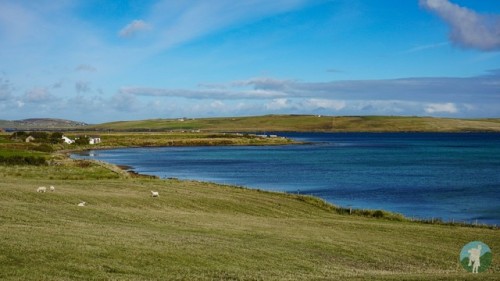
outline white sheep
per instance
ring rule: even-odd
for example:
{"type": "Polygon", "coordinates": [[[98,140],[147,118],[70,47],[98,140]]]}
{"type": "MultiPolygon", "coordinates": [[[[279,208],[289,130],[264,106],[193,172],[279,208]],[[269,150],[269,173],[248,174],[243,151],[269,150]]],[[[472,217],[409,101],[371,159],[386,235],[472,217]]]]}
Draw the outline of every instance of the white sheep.
{"type": "Polygon", "coordinates": [[[159,197],[159,192],[157,191],[151,191],[152,198],[153,197],[159,197]]]}
{"type": "Polygon", "coordinates": [[[37,188],[37,192],[41,193],[45,193],[47,189],[46,188],[45,186],[41,186],[37,188]]]}
{"type": "Polygon", "coordinates": [[[49,188],[51,192],[54,192],[55,191],[55,187],[51,185],[49,188]]]}
{"type": "Polygon", "coordinates": [[[78,205],[79,207],[83,207],[86,206],[86,202],[84,201],[80,202],[78,205]]]}

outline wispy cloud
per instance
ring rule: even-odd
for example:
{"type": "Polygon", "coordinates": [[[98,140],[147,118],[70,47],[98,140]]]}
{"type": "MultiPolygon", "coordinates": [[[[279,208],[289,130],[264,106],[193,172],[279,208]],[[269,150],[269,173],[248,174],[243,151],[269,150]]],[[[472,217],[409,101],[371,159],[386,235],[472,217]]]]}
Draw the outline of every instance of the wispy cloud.
{"type": "Polygon", "coordinates": [[[166,89],[142,87],[125,87],[120,90],[120,94],[138,96],[161,97],[179,97],[195,99],[266,99],[286,96],[286,93],[276,91],[259,89],[248,90],[220,89],[193,90],[185,89],[166,89]]]}
{"type": "Polygon", "coordinates": [[[401,52],[407,54],[419,52],[432,49],[440,48],[448,45],[448,42],[439,42],[441,43],[429,44],[423,45],[414,47],[410,49],[401,52]]]}
{"type": "Polygon", "coordinates": [[[158,48],[166,48],[187,42],[205,36],[214,32],[236,26],[271,15],[277,14],[293,10],[298,8],[311,0],[276,0],[272,1],[264,0],[243,1],[221,0],[213,0],[209,1],[199,0],[186,1],[182,2],[176,1],[163,0],[158,3],[149,17],[149,21],[153,23],[158,29],[163,31],[157,45],[158,48]]]}
{"type": "Polygon", "coordinates": [[[132,22],[128,24],[119,31],[118,35],[121,37],[130,37],[140,32],[146,31],[150,29],[152,27],[143,20],[133,20],[132,22]]]}
{"type": "Polygon", "coordinates": [[[429,10],[435,13],[445,21],[450,26],[450,39],[456,44],[464,47],[477,49],[485,51],[492,51],[500,49],[500,15],[481,15],[472,10],[462,7],[447,0],[420,0],[420,5],[429,10]]]}
{"type": "Polygon", "coordinates": [[[195,98],[208,99],[246,99],[250,98],[259,99],[305,98],[324,99],[375,100],[425,100],[429,102],[446,102],[452,99],[468,101],[481,99],[483,101],[498,101],[500,94],[500,72],[493,71],[485,75],[471,77],[415,78],[386,79],[376,80],[348,80],[316,83],[302,82],[291,80],[283,80],[266,77],[230,82],[215,89],[202,89],[196,90],[140,87],[123,87],[119,93],[138,96],[195,98]]]}

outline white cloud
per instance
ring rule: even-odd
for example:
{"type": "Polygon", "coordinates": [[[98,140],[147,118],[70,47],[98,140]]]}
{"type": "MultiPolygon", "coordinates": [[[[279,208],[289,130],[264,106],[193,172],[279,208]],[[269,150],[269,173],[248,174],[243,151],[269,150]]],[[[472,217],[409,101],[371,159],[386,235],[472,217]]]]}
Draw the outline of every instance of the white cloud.
{"type": "Polygon", "coordinates": [[[285,98],[281,98],[277,99],[274,99],[269,102],[265,104],[265,108],[269,110],[279,110],[286,109],[291,107],[291,104],[289,100],[285,98]]]}
{"type": "Polygon", "coordinates": [[[446,113],[453,114],[458,112],[458,110],[457,106],[453,103],[430,103],[432,104],[428,104],[425,108],[425,112],[431,114],[442,113],[446,113]]]}
{"type": "Polygon", "coordinates": [[[120,37],[130,37],[140,32],[148,30],[152,27],[144,21],[142,20],[133,20],[132,22],[128,24],[123,28],[118,33],[120,37]]]}
{"type": "Polygon", "coordinates": [[[316,110],[320,109],[325,110],[333,110],[337,111],[345,108],[347,104],[346,103],[345,101],[337,100],[317,99],[307,99],[304,103],[304,107],[310,110],[316,110]]]}
{"type": "Polygon", "coordinates": [[[487,51],[500,50],[500,16],[496,15],[482,15],[464,7],[454,4],[447,0],[420,0],[420,5],[434,12],[446,22],[450,27],[450,39],[455,43],[461,46],[471,48],[487,51]]]}
{"type": "MultiPolygon", "coordinates": [[[[498,103],[500,79],[500,72],[492,71],[485,75],[462,78],[409,78],[378,80],[351,80],[316,83],[300,82],[292,80],[282,80],[271,78],[256,78],[219,84],[213,84],[218,87],[197,89],[179,89],[136,87],[125,87],[120,90],[121,94],[136,96],[174,98],[232,100],[261,100],[265,108],[271,110],[299,109],[312,111],[317,110],[331,110],[338,111],[351,108],[353,104],[359,105],[358,110],[369,111],[375,108],[384,108],[383,112],[393,113],[408,110],[417,114],[415,105],[410,107],[410,103],[420,103],[431,104],[427,107],[426,113],[456,113],[452,107],[439,106],[447,103],[452,100],[459,104],[498,103]],[[367,105],[361,105],[365,101],[370,101],[367,105]]],[[[424,108],[420,104],[419,109],[424,108]]]]}

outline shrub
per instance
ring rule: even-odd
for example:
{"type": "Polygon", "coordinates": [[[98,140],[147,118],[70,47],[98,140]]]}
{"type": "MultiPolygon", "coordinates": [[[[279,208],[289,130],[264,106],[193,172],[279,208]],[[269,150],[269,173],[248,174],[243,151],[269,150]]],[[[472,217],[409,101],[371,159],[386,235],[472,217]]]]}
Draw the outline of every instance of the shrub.
{"type": "Polygon", "coordinates": [[[41,144],[41,145],[34,147],[33,150],[38,151],[50,153],[54,151],[53,147],[51,145],[45,144],[41,144]]]}
{"type": "Polygon", "coordinates": [[[80,145],[88,145],[89,143],[89,137],[85,136],[83,136],[79,137],[79,138],[75,140],[75,144],[80,145]]]}
{"type": "Polygon", "coordinates": [[[0,156],[0,164],[13,165],[34,165],[38,166],[47,164],[46,163],[46,161],[44,157],[36,156],[25,156],[16,155],[12,156],[0,156]]]}
{"type": "Polygon", "coordinates": [[[372,216],[376,218],[380,218],[384,217],[384,212],[380,210],[375,210],[377,211],[374,211],[372,216]]]}
{"type": "Polygon", "coordinates": [[[23,140],[28,137],[28,134],[25,132],[21,131],[19,132],[15,132],[11,134],[10,139],[15,140],[23,140]]]}
{"type": "Polygon", "coordinates": [[[45,132],[31,132],[30,135],[35,138],[35,142],[47,142],[49,137],[49,134],[45,132]]]}
{"type": "Polygon", "coordinates": [[[54,144],[62,143],[63,141],[62,139],[63,133],[59,132],[55,132],[50,135],[50,142],[54,144]]]}

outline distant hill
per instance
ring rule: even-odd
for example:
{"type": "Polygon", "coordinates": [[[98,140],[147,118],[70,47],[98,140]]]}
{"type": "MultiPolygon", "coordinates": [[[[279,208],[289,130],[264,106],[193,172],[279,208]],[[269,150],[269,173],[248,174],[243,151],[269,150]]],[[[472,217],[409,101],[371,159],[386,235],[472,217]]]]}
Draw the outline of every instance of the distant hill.
{"type": "Polygon", "coordinates": [[[45,118],[30,118],[32,119],[16,120],[11,121],[5,120],[0,120],[0,128],[7,129],[29,130],[30,129],[40,130],[47,129],[45,130],[60,129],[75,129],[83,127],[88,126],[88,124],[81,122],[74,121],[61,119],[45,118]]]}
{"type": "Polygon", "coordinates": [[[10,121],[0,120],[0,128],[8,128],[22,130],[56,130],[60,129],[71,130],[95,130],[118,131],[189,131],[222,132],[500,132],[500,118],[480,119],[464,119],[421,117],[382,116],[330,116],[308,115],[267,115],[265,116],[237,117],[205,118],[152,119],[148,120],[121,121],[92,125],[81,122],[60,119],[44,118],[38,118],[10,121]]]}
{"type": "Polygon", "coordinates": [[[463,119],[420,117],[380,116],[327,116],[305,115],[265,115],[267,116],[244,117],[210,118],[192,119],[188,118],[170,119],[157,119],[133,121],[120,121],[90,126],[89,129],[123,131],[159,131],[182,130],[256,132],[282,132],[286,131],[305,132],[475,132],[479,131],[486,132],[500,132],[500,119],[463,119]]]}

